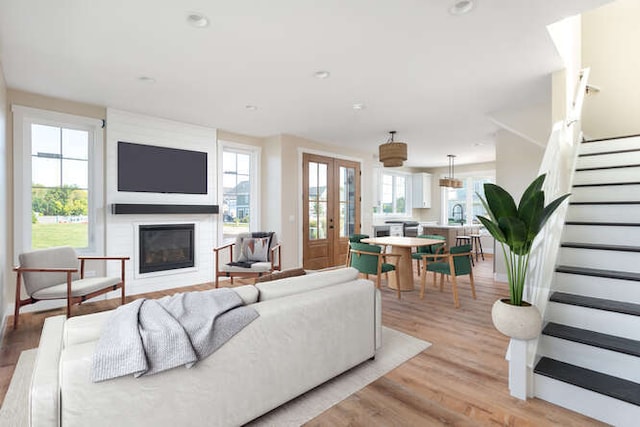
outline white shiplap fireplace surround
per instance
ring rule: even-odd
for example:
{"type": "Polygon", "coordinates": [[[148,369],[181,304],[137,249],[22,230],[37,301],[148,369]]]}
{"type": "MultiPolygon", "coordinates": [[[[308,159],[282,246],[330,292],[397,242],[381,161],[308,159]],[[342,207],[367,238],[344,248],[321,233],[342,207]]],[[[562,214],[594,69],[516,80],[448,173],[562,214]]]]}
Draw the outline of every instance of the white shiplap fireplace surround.
{"type": "MultiPolygon", "coordinates": [[[[208,282],[213,280],[213,254],[212,249],[215,245],[217,230],[217,214],[113,214],[110,208],[115,204],[216,205],[216,129],[198,126],[136,114],[108,108],[107,113],[106,142],[106,253],[127,256],[131,258],[126,267],[126,293],[129,295],[208,282]],[[207,195],[146,193],[138,192],[118,192],[117,187],[117,149],[118,141],[206,152],[208,172],[207,187],[208,191],[207,195]],[[139,273],[139,226],[158,224],[195,224],[194,253],[195,263],[194,267],[154,272],[143,274],[139,273]]],[[[118,275],[117,266],[107,265],[109,275],[118,275]]]]}

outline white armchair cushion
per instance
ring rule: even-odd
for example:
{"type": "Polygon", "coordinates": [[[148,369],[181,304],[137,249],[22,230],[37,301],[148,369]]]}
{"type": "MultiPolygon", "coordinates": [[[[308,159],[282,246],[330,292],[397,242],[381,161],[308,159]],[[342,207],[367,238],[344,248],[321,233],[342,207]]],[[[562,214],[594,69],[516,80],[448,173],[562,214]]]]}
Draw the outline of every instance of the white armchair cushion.
{"type": "MultiPolygon", "coordinates": [[[[19,255],[20,267],[33,268],[43,267],[54,268],[79,268],[79,264],[75,250],[70,247],[58,247],[23,253],[19,255]]],[[[30,296],[32,296],[41,289],[64,282],[66,282],[66,273],[36,272],[25,272],[23,276],[25,288],[30,296]]],[[[79,273],[72,273],[72,280],[79,280],[79,273]]]]}
{"type": "MultiPolygon", "coordinates": [[[[108,287],[120,283],[121,279],[118,277],[93,277],[72,281],[72,295],[70,296],[77,297],[87,295],[91,293],[108,287]]],[[[65,282],[50,287],[41,289],[35,292],[31,296],[35,299],[39,300],[67,298],[67,284],[65,282]]]]}
{"type": "Polygon", "coordinates": [[[250,267],[232,266],[223,264],[219,266],[219,271],[223,272],[238,273],[258,273],[267,272],[271,271],[271,262],[255,262],[250,267]]]}

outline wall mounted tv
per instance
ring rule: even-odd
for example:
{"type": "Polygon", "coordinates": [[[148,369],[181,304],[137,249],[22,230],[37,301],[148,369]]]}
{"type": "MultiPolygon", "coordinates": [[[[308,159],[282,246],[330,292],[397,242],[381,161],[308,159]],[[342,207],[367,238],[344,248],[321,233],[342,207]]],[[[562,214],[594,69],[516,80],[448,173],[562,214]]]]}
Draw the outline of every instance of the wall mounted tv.
{"type": "Polygon", "coordinates": [[[207,153],[194,151],[140,144],[118,141],[118,191],[131,192],[175,193],[186,194],[207,194],[207,153]]]}

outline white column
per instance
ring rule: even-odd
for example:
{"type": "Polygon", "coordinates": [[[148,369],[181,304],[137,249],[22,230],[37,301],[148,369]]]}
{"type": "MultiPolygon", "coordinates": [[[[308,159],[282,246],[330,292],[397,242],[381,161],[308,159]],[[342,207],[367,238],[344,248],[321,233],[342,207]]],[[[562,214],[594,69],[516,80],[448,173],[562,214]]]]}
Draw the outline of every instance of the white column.
{"type": "Polygon", "coordinates": [[[527,400],[528,381],[527,350],[527,341],[516,339],[510,339],[509,356],[509,387],[511,395],[522,400],[527,400]]]}

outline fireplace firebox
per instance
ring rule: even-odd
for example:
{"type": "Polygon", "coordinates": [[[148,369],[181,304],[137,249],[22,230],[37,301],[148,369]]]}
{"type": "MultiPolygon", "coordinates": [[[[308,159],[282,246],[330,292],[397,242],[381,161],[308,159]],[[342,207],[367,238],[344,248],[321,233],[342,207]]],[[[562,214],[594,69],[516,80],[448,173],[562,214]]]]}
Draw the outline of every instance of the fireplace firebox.
{"type": "Polygon", "coordinates": [[[194,267],[195,263],[194,254],[194,233],[195,229],[194,224],[163,224],[159,225],[139,225],[139,274],[161,271],[194,267]]]}

